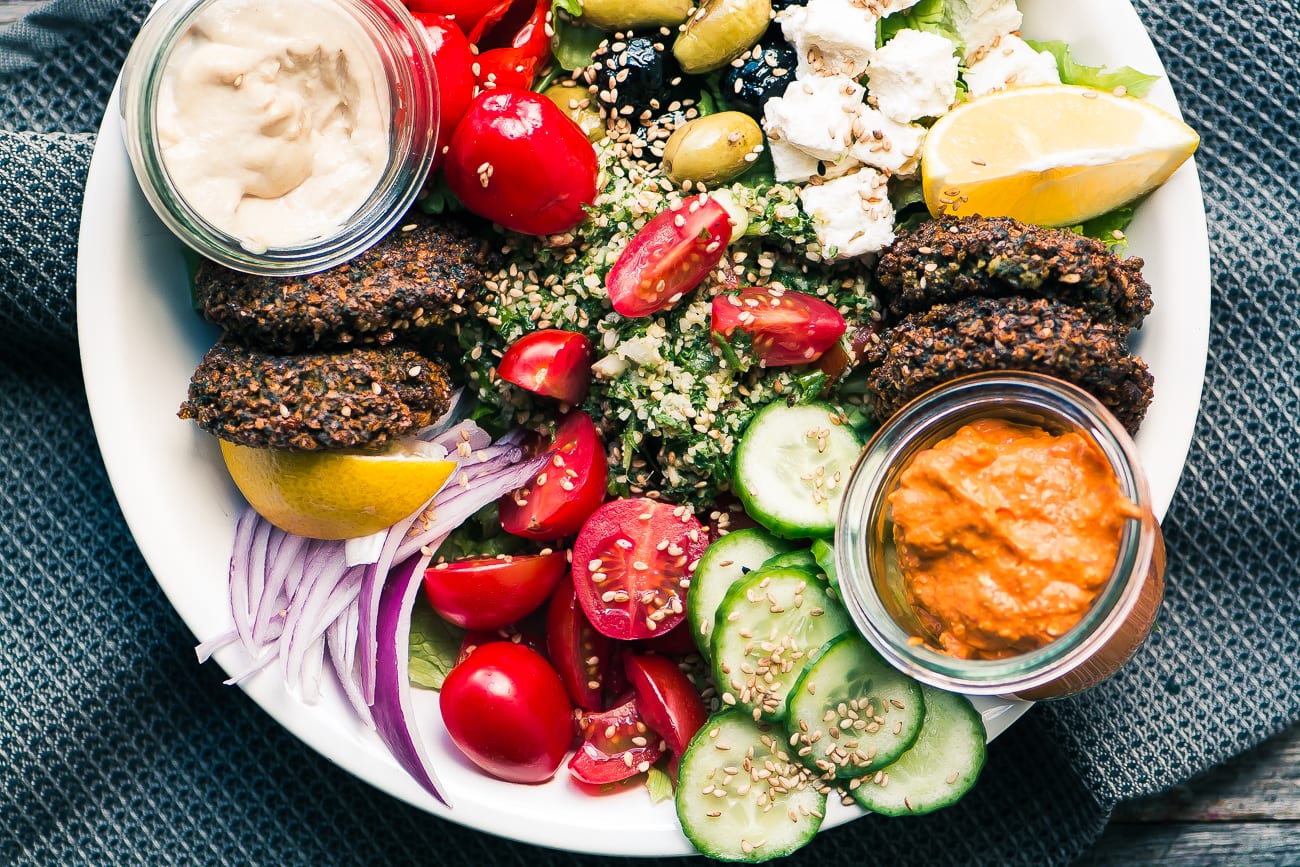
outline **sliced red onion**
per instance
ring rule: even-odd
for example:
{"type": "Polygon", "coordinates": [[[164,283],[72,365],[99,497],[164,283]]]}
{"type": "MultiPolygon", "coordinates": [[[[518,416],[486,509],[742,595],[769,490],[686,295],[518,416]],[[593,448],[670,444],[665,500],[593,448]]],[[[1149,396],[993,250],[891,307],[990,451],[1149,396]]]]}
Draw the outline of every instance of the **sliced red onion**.
{"type": "Polygon", "coordinates": [[[405,519],[391,528],[380,556],[376,562],[365,567],[359,596],[360,608],[357,654],[360,670],[360,683],[363,697],[368,704],[374,704],[374,688],[375,664],[377,648],[376,627],[381,589],[395,560],[397,549],[413,524],[425,513],[423,509],[409,519],[405,519]]]}
{"type": "Polygon", "coordinates": [[[275,614],[284,609],[290,595],[286,588],[292,574],[296,572],[301,575],[304,565],[304,559],[301,555],[308,542],[305,538],[291,534],[273,527],[268,548],[267,574],[257,609],[253,613],[251,636],[254,642],[259,645],[268,641],[267,630],[275,614]],[[272,546],[276,549],[274,553],[270,553],[272,546]]]}
{"type": "Polygon", "coordinates": [[[374,727],[372,712],[363,699],[358,681],[355,662],[355,650],[357,638],[357,623],[359,607],[359,599],[353,599],[340,616],[331,623],[326,633],[326,642],[335,673],[352,708],[367,727],[374,727]]]}
{"type": "Polygon", "coordinates": [[[240,640],[238,634],[233,628],[227,632],[203,642],[195,647],[195,651],[199,664],[203,664],[216,652],[240,640]]]}
{"type": "Polygon", "coordinates": [[[400,765],[435,798],[450,808],[450,803],[440,790],[436,774],[425,750],[415,720],[409,686],[409,640],[411,613],[414,601],[421,588],[423,573],[431,558],[425,554],[406,560],[390,573],[379,594],[377,629],[379,638],[374,700],[372,710],[376,731],[400,765]]]}
{"type": "Polygon", "coordinates": [[[378,560],[388,536],[388,528],[370,535],[349,539],[345,543],[345,558],[348,566],[362,566],[372,564],[378,560]]]}
{"type": "Polygon", "coordinates": [[[492,441],[490,435],[471,420],[466,420],[438,434],[428,441],[446,448],[449,455],[463,455],[466,450],[477,450],[489,446],[492,441]]]}
{"type": "Polygon", "coordinates": [[[250,577],[251,549],[255,527],[261,522],[260,516],[251,508],[247,508],[240,516],[237,522],[229,571],[229,584],[231,612],[235,630],[246,650],[252,653],[251,623],[252,617],[249,607],[250,597],[250,577]]]}

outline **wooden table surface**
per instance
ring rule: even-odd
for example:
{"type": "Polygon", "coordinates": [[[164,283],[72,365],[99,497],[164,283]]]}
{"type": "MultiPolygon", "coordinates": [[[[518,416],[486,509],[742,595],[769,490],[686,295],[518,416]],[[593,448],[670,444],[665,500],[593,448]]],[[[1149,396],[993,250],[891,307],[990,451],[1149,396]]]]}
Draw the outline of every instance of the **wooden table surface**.
{"type": "MultiPolygon", "coordinates": [[[[1167,867],[1300,867],[1300,725],[1238,758],[1160,796],[1121,805],[1102,837],[1076,867],[1115,867],[1133,865],[1167,867]]],[[[30,0],[0,0],[0,27],[42,4],[30,0]]]]}

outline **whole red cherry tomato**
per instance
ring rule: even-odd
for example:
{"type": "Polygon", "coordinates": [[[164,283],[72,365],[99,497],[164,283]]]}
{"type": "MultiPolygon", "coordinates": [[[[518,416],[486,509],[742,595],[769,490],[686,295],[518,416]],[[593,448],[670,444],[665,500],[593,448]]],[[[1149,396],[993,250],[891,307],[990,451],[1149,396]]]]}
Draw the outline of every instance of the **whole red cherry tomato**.
{"type": "Polygon", "coordinates": [[[464,34],[469,34],[485,15],[502,4],[502,0],[403,0],[412,13],[429,13],[444,16],[453,21],[464,34]]]}
{"type": "Polygon", "coordinates": [[[520,644],[503,641],[481,645],[453,668],[444,681],[439,700],[444,724],[453,742],[471,760],[488,773],[510,782],[537,783],[550,779],[561,764],[573,740],[573,718],[570,703],[558,675],[541,655],[520,644]]]}
{"type": "Polygon", "coordinates": [[[572,775],[580,781],[596,785],[620,781],[647,771],[663,754],[664,744],[660,737],[644,723],[638,713],[636,699],[630,699],[623,704],[604,713],[586,713],[579,718],[579,729],[584,739],[569,761],[569,768],[572,775]]]}
{"type": "Polygon", "coordinates": [[[516,621],[540,607],[548,598],[568,568],[566,552],[555,551],[549,554],[504,556],[493,558],[464,560],[438,564],[426,569],[424,580],[426,596],[436,612],[446,620],[462,628],[479,630],[499,628],[516,621]]]}
{"type": "Polygon", "coordinates": [[[720,261],[731,238],[732,226],[727,210],[714,199],[700,195],[689,198],[679,206],[658,214],[635,235],[607,274],[606,286],[612,305],[617,312],[628,317],[643,317],[673,307],[688,292],[696,288],[704,278],[720,261]]]}
{"type": "Polygon", "coordinates": [[[430,13],[412,12],[424,29],[426,44],[433,60],[438,84],[439,114],[439,128],[433,167],[434,171],[442,164],[453,133],[472,101],[477,86],[473,70],[474,56],[464,34],[451,19],[430,13]]]}
{"type": "Polygon", "coordinates": [[[585,398],[592,379],[591,367],[594,355],[590,340],[580,333],[555,329],[546,329],[526,334],[517,340],[507,349],[498,366],[498,374],[505,380],[535,393],[556,398],[571,404],[578,404],[585,398]]]}
{"type": "Polygon", "coordinates": [[[772,367],[811,363],[840,341],[847,328],[844,318],[832,305],[818,298],[800,292],[773,290],[769,288],[745,288],[736,293],[715,296],[712,303],[711,328],[716,340],[726,340],[737,330],[750,335],[753,354],[767,366],[772,367]]]}
{"type": "Polygon", "coordinates": [[[671,659],[654,654],[630,654],[624,657],[625,668],[630,682],[636,693],[637,706],[643,719],[664,741],[672,756],[670,771],[674,775],[682,753],[689,741],[705,722],[707,714],[702,698],[689,679],[671,659]]]}
{"type": "Polygon", "coordinates": [[[708,534],[687,508],[647,498],[613,500],[595,511],[582,528],[574,544],[572,567],[575,592],[594,627],[611,638],[626,640],[647,638],[673,628],[685,615],[686,586],[708,543],[708,534]]]}
{"type": "Polygon", "coordinates": [[[555,452],[551,460],[527,486],[504,496],[497,502],[502,528],[510,534],[545,541],[552,540],[577,533],[591,514],[600,506],[606,495],[608,467],[605,451],[590,415],[574,410],[565,415],[559,423],[552,446],[555,452]]]}
{"type": "Polygon", "coordinates": [[[598,167],[595,153],[583,130],[547,97],[529,91],[501,88],[479,93],[453,135],[444,172],[449,185],[460,201],[471,211],[514,231],[537,235],[561,233],[573,228],[585,217],[585,208],[595,200],[598,167]]]}

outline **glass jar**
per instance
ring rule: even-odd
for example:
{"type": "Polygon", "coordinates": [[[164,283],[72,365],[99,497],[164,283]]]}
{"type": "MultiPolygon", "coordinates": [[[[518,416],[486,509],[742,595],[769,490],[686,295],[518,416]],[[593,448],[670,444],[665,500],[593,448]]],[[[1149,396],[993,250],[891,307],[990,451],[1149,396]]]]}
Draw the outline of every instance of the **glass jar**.
{"type": "MultiPolygon", "coordinates": [[[[342,15],[341,21],[355,23],[356,33],[348,32],[348,39],[373,56],[346,58],[351,63],[361,60],[376,70],[377,89],[388,105],[380,107],[387,124],[388,155],[373,188],[351,215],[340,214],[336,226],[304,241],[275,246],[252,243],[221,227],[181,193],[166,158],[159,130],[159,103],[169,62],[199,15],[230,0],[163,0],[144,24],[127,57],[120,82],[120,103],[124,140],[137,180],[149,203],[167,228],[197,253],[226,266],[249,273],[286,276],[317,272],[341,264],[369,248],[397,225],[414,202],[427,177],[435,155],[438,121],[436,77],[421,28],[399,0],[329,0],[329,13],[342,15]]],[[[294,29],[311,36],[315,16],[301,16],[294,29]]],[[[211,124],[221,124],[222,117],[211,117],[211,124]]]]}
{"type": "Polygon", "coordinates": [[[890,419],[872,438],[847,486],[838,521],[836,559],[841,593],[854,621],[867,639],[893,666],[926,683],[948,691],[1036,700],[1061,697],[1090,688],[1113,674],[1131,657],[1151,630],[1163,593],[1164,547],[1136,446],[1117,419],[1089,394],[1065,382],[1037,374],[1002,372],[965,377],[922,395],[890,419]],[[1074,431],[1095,444],[1116,476],[1121,494],[1137,507],[1141,517],[1125,519],[1116,560],[1111,575],[1079,622],[1063,635],[1033,650],[1000,659],[963,659],[939,651],[908,602],[895,552],[888,498],[914,457],[973,421],[992,418],[1043,429],[1056,435],[1074,431]]]}

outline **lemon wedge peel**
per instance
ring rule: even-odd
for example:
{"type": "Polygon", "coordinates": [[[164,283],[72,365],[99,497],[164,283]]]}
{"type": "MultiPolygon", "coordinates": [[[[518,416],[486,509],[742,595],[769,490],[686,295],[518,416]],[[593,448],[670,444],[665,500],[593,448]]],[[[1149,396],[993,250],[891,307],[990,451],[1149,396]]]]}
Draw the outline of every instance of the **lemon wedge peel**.
{"type": "Polygon", "coordinates": [[[1029,223],[1051,226],[1073,226],[1136,200],[1162,185],[1197,149],[1200,137],[1182,121],[1146,101],[1077,85],[1043,85],[1009,89],[984,96],[963,104],[936,122],[929,132],[922,151],[923,194],[932,216],[1007,216],[1029,223]]]}
{"type": "Polygon", "coordinates": [[[250,505],[270,523],[290,533],[316,539],[345,539],[369,535],[384,529],[415,513],[444,486],[457,467],[457,461],[427,457],[398,449],[380,453],[333,452],[299,452],[246,447],[221,440],[220,447],[229,474],[250,505]]]}

